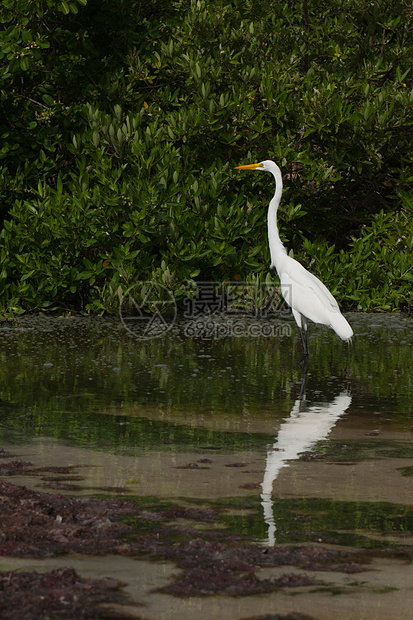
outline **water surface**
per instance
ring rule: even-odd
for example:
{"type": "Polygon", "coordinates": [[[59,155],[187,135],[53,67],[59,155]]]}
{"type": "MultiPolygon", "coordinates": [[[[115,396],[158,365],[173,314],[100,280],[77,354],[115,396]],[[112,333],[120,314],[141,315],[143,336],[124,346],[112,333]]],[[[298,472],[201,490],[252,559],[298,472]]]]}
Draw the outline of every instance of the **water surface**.
{"type": "MultiPolygon", "coordinates": [[[[254,320],[237,318],[237,326],[225,317],[208,319],[207,327],[179,319],[160,337],[143,338],[118,319],[88,318],[26,317],[0,323],[0,446],[37,467],[53,464],[72,467],[71,476],[15,476],[12,481],[59,493],[124,495],[146,501],[163,500],[225,507],[222,526],[264,545],[317,541],[352,548],[381,550],[413,543],[412,481],[413,467],[412,415],[413,411],[412,319],[400,315],[352,314],[348,316],[355,333],[352,346],[342,342],[330,331],[312,324],[309,336],[310,359],[306,378],[297,363],[301,355],[300,340],[293,323],[287,318],[254,320]]],[[[383,562],[376,572],[377,583],[351,593],[345,587],[336,607],[349,617],[381,618],[388,605],[382,602],[374,608],[372,592],[387,580],[383,562]],[[348,601],[365,600],[367,616],[353,616],[348,601]]],[[[315,599],[315,593],[298,607],[284,601],[282,609],[306,611],[315,599]]],[[[211,601],[197,607],[197,618],[210,617],[211,601]]],[[[158,598],[146,617],[161,617],[158,598]]],[[[394,604],[395,592],[388,576],[389,587],[388,602],[394,604]]],[[[227,617],[239,618],[238,612],[227,607],[227,617]]],[[[315,606],[321,619],[323,605],[319,599],[315,606]]],[[[258,611],[268,613],[265,600],[258,611]]]]}

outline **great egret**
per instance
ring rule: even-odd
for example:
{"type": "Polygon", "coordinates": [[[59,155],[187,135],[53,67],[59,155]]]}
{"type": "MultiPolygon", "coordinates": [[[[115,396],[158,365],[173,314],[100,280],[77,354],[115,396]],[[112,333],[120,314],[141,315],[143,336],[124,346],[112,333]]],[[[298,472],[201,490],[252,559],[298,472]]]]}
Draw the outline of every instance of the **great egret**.
{"type": "Polygon", "coordinates": [[[290,307],[299,329],[303,347],[303,356],[302,360],[306,361],[308,357],[307,334],[307,319],[331,327],[342,340],[350,340],[353,334],[353,330],[342,314],[334,297],[322,282],[288,254],[280,239],[277,224],[277,212],[282,194],[282,175],[279,167],[271,159],[259,163],[237,166],[236,169],[248,170],[268,171],[274,176],[276,189],[268,210],[268,235],[271,259],[271,267],[275,267],[280,279],[282,296],[290,307]]]}

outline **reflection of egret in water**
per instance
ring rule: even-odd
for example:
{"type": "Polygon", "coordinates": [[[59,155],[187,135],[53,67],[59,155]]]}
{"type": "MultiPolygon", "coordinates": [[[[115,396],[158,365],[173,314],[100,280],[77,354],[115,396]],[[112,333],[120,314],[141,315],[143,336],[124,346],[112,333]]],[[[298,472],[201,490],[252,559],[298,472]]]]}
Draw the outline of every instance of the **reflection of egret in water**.
{"type": "Polygon", "coordinates": [[[276,526],[273,511],[272,493],[273,483],[282,467],[288,465],[288,461],[296,459],[300,453],[310,449],[316,442],[325,438],[339,418],[345,413],[351,402],[351,396],[343,392],[334,399],[332,403],[328,403],[306,406],[306,401],[300,396],[295,402],[289,418],[282,423],[277,436],[277,440],[267,454],[264,478],[262,484],[262,492],[261,496],[265,522],[268,526],[268,536],[266,544],[274,546],[276,526]]]}

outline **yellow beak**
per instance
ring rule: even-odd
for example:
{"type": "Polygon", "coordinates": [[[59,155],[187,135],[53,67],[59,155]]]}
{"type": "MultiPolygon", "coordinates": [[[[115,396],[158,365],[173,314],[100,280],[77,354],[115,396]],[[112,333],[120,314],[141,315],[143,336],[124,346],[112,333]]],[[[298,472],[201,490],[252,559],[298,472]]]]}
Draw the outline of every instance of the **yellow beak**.
{"type": "Polygon", "coordinates": [[[235,167],[235,169],[255,169],[259,167],[262,167],[262,163],[253,163],[255,164],[251,164],[243,165],[235,167]]]}

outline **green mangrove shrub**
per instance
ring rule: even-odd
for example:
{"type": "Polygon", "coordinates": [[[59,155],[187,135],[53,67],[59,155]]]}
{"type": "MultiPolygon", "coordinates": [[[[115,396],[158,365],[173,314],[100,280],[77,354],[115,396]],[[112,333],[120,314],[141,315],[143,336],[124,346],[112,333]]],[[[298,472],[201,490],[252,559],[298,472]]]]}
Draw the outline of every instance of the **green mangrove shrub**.
{"type": "Polygon", "coordinates": [[[265,217],[272,188],[268,178],[237,175],[232,169],[236,164],[273,158],[282,166],[285,188],[280,214],[281,233],[293,253],[324,280],[345,307],[380,310],[409,308],[411,267],[411,151],[413,96],[410,60],[413,50],[410,4],[397,0],[373,3],[354,0],[351,13],[345,0],[327,0],[320,4],[267,1],[262,3],[195,0],[147,3],[122,0],[115,6],[107,0],[47,1],[5,0],[0,9],[0,133],[2,140],[0,151],[0,312],[7,313],[49,309],[115,312],[129,288],[139,281],[154,280],[170,288],[178,298],[192,280],[265,279],[269,277],[265,217]]]}

